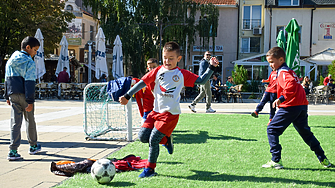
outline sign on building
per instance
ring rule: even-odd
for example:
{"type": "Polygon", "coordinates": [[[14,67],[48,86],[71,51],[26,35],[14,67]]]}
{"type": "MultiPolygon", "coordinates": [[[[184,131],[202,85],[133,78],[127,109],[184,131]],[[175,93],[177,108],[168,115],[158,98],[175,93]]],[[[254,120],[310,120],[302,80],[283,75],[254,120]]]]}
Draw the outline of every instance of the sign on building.
{"type": "Polygon", "coordinates": [[[80,19],[74,18],[76,19],[72,19],[72,21],[68,23],[68,28],[65,34],[64,34],[66,37],[69,45],[81,45],[82,41],[82,19],[80,19]]]}
{"type": "Polygon", "coordinates": [[[320,41],[324,41],[335,40],[334,33],[335,35],[335,23],[319,23],[319,27],[318,40],[320,41]]]}
{"type": "MultiPolygon", "coordinates": [[[[207,47],[205,50],[205,47],[200,45],[198,46],[193,46],[193,51],[199,51],[203,52],[207,51],[207,47]]],[[[223,46],[221,45],[216,45],[214,50],[216,51],[214,52],[223,52],[223,46]]],[[[209,47],[209,51],[213,52],[211,51],[213,51],[213,47],[211,44],[209,47]]]]}

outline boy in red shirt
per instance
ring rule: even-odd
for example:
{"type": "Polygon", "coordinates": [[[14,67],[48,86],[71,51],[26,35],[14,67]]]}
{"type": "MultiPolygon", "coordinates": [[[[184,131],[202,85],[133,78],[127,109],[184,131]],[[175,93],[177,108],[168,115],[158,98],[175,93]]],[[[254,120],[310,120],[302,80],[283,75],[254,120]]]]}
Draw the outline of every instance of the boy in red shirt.
{"type": "Polygon", "coordinates": [[[270,75],[268,79],[269,80],[262,80],[262,83],[269,83],[263,96],[260,102],[257,106],[255,111],[251,113],[252,116],[256,118],[258,118],[258,114],[263,108],[265,104],[269,101],[270,101],[270,111],[269,124],[275,114],[276,108],[272,107],[272,105],[275,99],[277,99],[277,82],[276,84],[277,71],[275,70],[273,70],[270,75]]]}
{"type": "Polygon", "coordinates": [[[299,79],[296,75],[293,70],[288,67],[285,62],[285,53],[281,47],[274,47],[267,52],[266,56],[271,68],[277,70],[277,96],[280,97],[273,102],[273,107],[278,107],[279,109],[268,126],[267,129],[268,140],[270,145],[270,151],[272,154],[272,159],[261,167],[268,168],[282,169],[283,165],[281,159],[281,152],[282,148],[279,142],[279,137],[292,122],[293,125],[305,142],[316,155],[320,163],[325,167],[330,167],[331,164],[326,157],[320,143],[311,131],[308,125],[308,117],[307,112],[308,102],[306,98],[305,92],[299,81],[299,79]]]}
{"type": "MultiPolygon", "coordinates": [[[[152,89],[148,86],[146,86],[146,87],[139,91],[135,94],[136,99],[140,113],[143,119],[142,124],[143,124],[146,119],[148,114],[152,111],[153,108],[154,98],[152,91],[152,89]]],[[[157,59],[153,58],[150,58],[147,62],[147,68],[148,72],[152,70],[158,66],[158,63],[157,59]]],[[[133,79],[137,84],[140,80],[141,79],[134,78],[133,79]]]]}
{"type": "Polygon", "coordinates": [[[164,136],[170,137],[178,122],[180,112],[181,114],[180,103],[180,93],[183,86],[192,87],[196,84],[205,84],[211,76],[215,67],[219,64],[216,58],[212,58],[210,61],[210,65],[206,72],[201,77],[184,69],[177,68],[177,63],[181,60],[180,49],[178,44],[174,42],[169,42],[164,45],[162,56],[163,60],[163,65],[156,68],[148,73],[133,87],[123,96],[119,100],[121,104],[126,105],[132,95],[147,85],[154,83],[153,91],[155,99],[154,102],[154,108],[147,118],[138,134],[140,141],[144,143],[149,143],[149,151],[148,162],[145,169],[139,176],[141,178],[154,176],[156,164],[159,153],[159,144],[164,136]]]}

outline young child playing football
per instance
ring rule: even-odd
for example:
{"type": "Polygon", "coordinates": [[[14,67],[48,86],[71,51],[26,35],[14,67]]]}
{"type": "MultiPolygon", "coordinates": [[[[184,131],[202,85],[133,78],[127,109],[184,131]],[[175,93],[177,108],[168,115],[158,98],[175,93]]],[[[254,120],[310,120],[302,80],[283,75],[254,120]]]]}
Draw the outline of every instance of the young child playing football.
{"type": "Polygon", "coordinates": [[[156,164],[159,153],[159,144],[163,137],[171,135],[177,124],[181,111],[179,103],[180,101],[180,93],[183,86],[192,87],[196,84],[205,84],[211,76],[215,67],[219,64],[216,58],[212,58],[210,61],[210,65],[206,72],[201,77],[184,69],[177,68],[177,63],[181,60],[180,49],[178,44],[174,42],[169,42],[164,45],[162,56],[163,60],[163,65],[159,66],[142,77],[142,79],[123,96],[119,100],[121,104],[126,105],[132,95],[147,85],[149,85],[154,82],[154,86],[153,91],[155,99],[154,102],[154,108],[147,118],[138,134],[139,140],[144,143],[149,143],[149,151],[148,162],[145,169],[143,171],[139,176],[141,178],[154,176],[156,164]]]}
{"type": "MultiPolygon", "coordinates": [[[[139,110],[142,117],[142,125],[147,118],[147,115],[151,112],[153,108],[154,98],[152,91],[150,87],[146,86],[146,87],[139,91],[135,94],[136,101],[138,105],[139,110]]],[[[157,59],[153,58],[150,58],[147,62],[147,68],[148,72],[149,72],[158,66],[158,62],[157,59]]],[[[140,80],[141,79],[133,78],[134,81],[135,79],[135,83],[138,83],[140,80]]]]}
{"type": "Polygon", "coordinates": [[[279,143],[279,137],[291,123],[306,143],[315,154],[323,167],[330,167],[331,164],[326,157],[320,143],[311,131],[308,125],[308,117],[307,112],[308,102],[306,98],[305,92],[299,81],[299,79],[296,75],[293,70],[288,67],[285,62],[285,53],[283,49],[279,47],[274,47],[267,52],[266,56],[271,68],[277,70],[277,96],[280,97],[273,102],[273,107],[277,107],[279,108],[269,125],[268,124],[267,131],[268,139],[270,147],[270,151],[272,154],[272,159],[261,167],[268,168],[282,169],[283,167],[281,156],[282,147],[279,143]]]}
{"type": "Polygon", "coordinates": [[[270,123],[275,113],[276,109],[272,105],[275,99],[277,99],[277,82],[276,84],[277,71],[275,70],[273,70],[270,75],[268,79],[269,80],[262,80],[263,83],[269,83],[263,96],[260,102],[257,106],[255,111],[251,113],[252,116],[256,118],[258,118],[258,113],[263,109],[265,104],[269,101],[270,101],[270,112],[269,123],[270,123]]]}

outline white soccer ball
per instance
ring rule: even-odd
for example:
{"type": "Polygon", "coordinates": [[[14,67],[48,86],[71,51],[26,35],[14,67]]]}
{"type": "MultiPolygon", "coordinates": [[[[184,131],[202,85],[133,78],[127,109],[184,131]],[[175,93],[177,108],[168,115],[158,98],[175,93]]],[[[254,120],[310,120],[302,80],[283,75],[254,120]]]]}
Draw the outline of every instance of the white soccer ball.
{"type": "Polygon", "coordinates": [[[114,178],[116,171],[114,164],[110,160],[106,159],[100,159],[93,163],[93,164],[91,168],[91,175],[98,183],[102,184],[106,184],[108,183],[114,178]]]}

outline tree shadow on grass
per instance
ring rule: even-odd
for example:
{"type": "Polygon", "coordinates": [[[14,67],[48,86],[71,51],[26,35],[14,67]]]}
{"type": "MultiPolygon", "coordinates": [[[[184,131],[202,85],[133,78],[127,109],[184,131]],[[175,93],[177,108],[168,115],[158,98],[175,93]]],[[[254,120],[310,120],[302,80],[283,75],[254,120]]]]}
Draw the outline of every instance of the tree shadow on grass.
{"type": "Polygon", "coordinates": [[[161,161],[163,162],[158,162],[156,163],[167,164],[174,165],[181,164],[185,164],[181,162],[173,162],[165,161],[167,162],[161,161]]]}
{"type": "Polygon", "coordinates": [[[190,170],[196,174],[189,176],[165,176],[167,177],[171,177],[175,178],[191,180],[210,181],[219,181],[238,182],[243,181],[247,182],[264,183],[285,183],[289,184],[292,183],[302,185],[311,184],[321,186],[335,187],[335,182],[323,182],[307,181],[292,179],[281,178],[267,177],[246,176],[233,175],[229,174],[221,174],[218,172],[199,171],[195,170],[190,170]]]}
{"type": "Polygon", "coordinates": [[[105,185],[105,186],[114,187],[128,187],[137,185],[135,183],[118,181],[113,181],[113,179],[110,183],[106,184],[105,185]]]}
{"type": "Polygon", "coordinates": [[[184,144],[204,143],[209,139],[220,140],[229,140],[248,141],[258,141],[255,139],[246,139],[238,137],[221,135],[215,136],[209,136],[207,131],[197,131],[197,134],[187,133],[189,134],[176,134],[176,132],[173,133],[173,143],[184,144]]]}
{"type": "Polygon", "coordinates": [[[335,126],[309,126],[312,128],[335,128],[335,126]]]}

